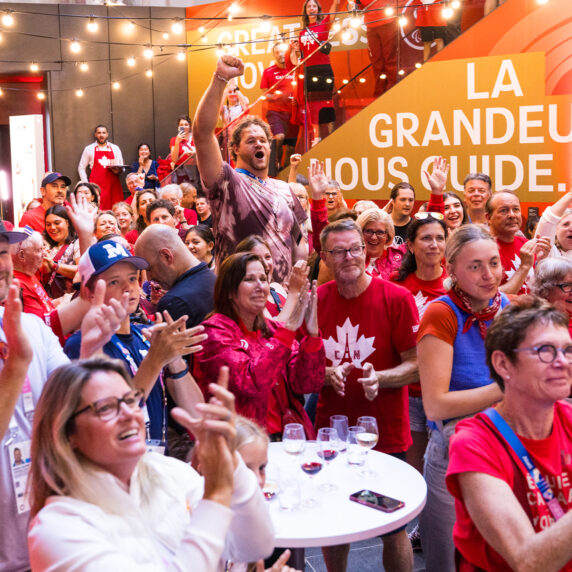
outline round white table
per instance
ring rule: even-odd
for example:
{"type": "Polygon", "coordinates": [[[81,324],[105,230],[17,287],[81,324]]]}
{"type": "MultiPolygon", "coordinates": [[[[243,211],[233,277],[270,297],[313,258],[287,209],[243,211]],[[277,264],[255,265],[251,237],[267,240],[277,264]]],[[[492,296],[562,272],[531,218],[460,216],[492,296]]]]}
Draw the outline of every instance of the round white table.
{"type": "MultiPolygon", "coordinates": [[[[291,511],[281,511],[278,495],[268,503],[275,530],[277,547],[292,548],[316,547],[344,544],[367,539],[394,531],[408,523],[419,514],[425,505],[427,489],[422,475],[411,466],[391,456],[370,450],[367,456],[367,467],[376,471],[378,476],[368,479],[359,476],[360,467],[348,466],[345,453],[341,453],[326,467],[314,477],[314,497],[318,502],[316,506],[307,508],[302,505],[291,511]],[[392,513],[386,513],[349,500],[349,495],[365,488],[405,502],[405,506],[392,513]],[[337,486],[331,493],[320,490],[319,485],[328,479],[337,486]]],[[[309,477],[302,472],[300,465],[302,456],[293,457],[284,452],[284,443],[271,443],[269,449],[268,475],[277,467],[279,471],[298,471],[303,500],[308,493],[310,485],[309,477]]],[[[305,447],[317,447],[315,443],[308,442],[305,447]]]]}

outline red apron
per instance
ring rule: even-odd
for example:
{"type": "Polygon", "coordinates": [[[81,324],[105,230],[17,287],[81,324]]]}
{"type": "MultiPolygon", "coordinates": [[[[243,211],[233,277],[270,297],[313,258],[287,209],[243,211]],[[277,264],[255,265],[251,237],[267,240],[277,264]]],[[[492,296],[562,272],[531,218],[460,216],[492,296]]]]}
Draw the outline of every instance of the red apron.
{"type": "Polygon", "coordinates": [[[108,166],[115,159],[113,150],[110,147],[109,150],[101,150],[96,146],[94,152],[94,161],[90,176],[90,182],[95,183],[101,187],[100,205],[99,207],[101,211],[110,210],[115,203],[123,200],[123,190],[118,175],[114,174],[108,166]]]}

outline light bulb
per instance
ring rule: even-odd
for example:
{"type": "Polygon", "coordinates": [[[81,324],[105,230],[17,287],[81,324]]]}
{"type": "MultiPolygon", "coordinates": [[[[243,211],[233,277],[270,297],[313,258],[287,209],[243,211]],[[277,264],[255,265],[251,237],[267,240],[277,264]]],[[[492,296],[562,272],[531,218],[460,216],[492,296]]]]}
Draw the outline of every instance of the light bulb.
{"type": "Polygon", "coordinates": [[[33,62],[30,66],[30,71],[34,72],[38,72],[39,70],[39,65],[33,62]]]}
{"type": "Polygon", "coordinates": [[[40,100],[45,100],[46,96],[44,92],[38,92],[37,97],[40,100]]]}
{"type": "Polygon", "coordinates": [[[3,90],[0,88],[0,96],[1,98],[4,94],[3,90]]]}
{"type": "Polygon", "coordinates": [[[347,30],[344,30],[342,33],[342,40],[347,42],[348,41],[349,41],[351,37],[351,33],[347,30]]]}
{"type": "Polygon", "coordinates": [[[299,79],[304,79],[304,74],[299,74],[299,79]]]}
{"type": "Polygon", "coordinates": [[[184,50],[182,50],[178,52],[176,57],[178,61],[183,61],[186,59],[186,55],[184,50]]]}
{"type": "Polygon", "coordinates": [[[198,29],[198,31],[200,34],[204,34],[205,30],[204,26],[200,26],[198,29]]]}
{"type": "Polygon", "coordinates": [[[162,36],[164,40],[168,40],[169,38],[169,34],[166,32],[165,31],[162,35],[162,36]]]}
{"type": "Polygon", "coordinates": [[[366,82],[366,78],[361,77],[358,81],[360,82],[358,83],[364,83],[366,82]]]}
{"type": "Polygon", "coordinates": [[[73,53],[79,53],[81,50],[81,46],[79,42],[75,40],[73,40],[70,45],[70,51],[73,53]]]}
{"type": "Polygon", "coordinates": [[[398,20],[399,25],[402,27],[404,27],[407,23],[407,18],[405,16],[401,16],[398,20]]]}
{"type": "Polygon", "coordinates": [[[77,97],[83,97],[84,93],[82,89],[76,89],[76,93],[75,91],[77,97]]]}
{"type": "Polygon", "coordinates": [[[326,78],[326,83],[331,84],[333,80],[331,79],[333,78],[328,78],[330,77],[326,78]]]}
{"type": "Polygon", "coordinates": [[[120,83],[117,81],[113,82],[112,85],[113,89],[118,90],[120,87],[120,83]]]}
{"type": "Polygon", "coordinates": [[[341,29],[341,25],[339,21],[337,20],[336,20],[333,25],[332,28],[334,32],[339,32],[341,29]]]}
{"type": "Polygon", "coordinates": [[[271,19],[267,16],[263,16],[262,18],[262,22],[260,28],[262,32],[266,33],[270,32],[271,28],[271,19]]]}
{"type": "Polygon", "coordinates": [[[446,7],[442,9],[442,14],[443,18],[447,20],[451,18],[453,15],[453,9],[449,7],[446,7]]]}
{"type": "Polygon", "coordinates": [[[344,84],[348,84],[349,82],[349,80],[347,79],[343,79],[342,82],[344,84]]]}
{"type": "Polygon", "coordinates": [[[418,61],[415,65],[416,68],[418,69],[422,67],[422,64],[419,62],[418,61]]]}
{"type": "Polygon", "coordinates": [[[361,26],[362,22],[361,17],[356,14],[358,13],[354,13],[350,20],[350,25],[352,28],[356,28],[356,29],[361,26]]]}
{"type": "Polygon", "coordinates": [[[454,9],[458,9],[460,6],[461,5],[459,0],[453,0],[452,4],[451,2],[451,7],[454,9]]]}
{"type": "Polygon", "coordinates": [[[150,59],[153,57],[154,53],[153,54],[153,50],[151,47],[147,47],[146,49],[145,47],[143,54],[145,58],[150,59]]]}
{"type": "Polygon", "coordinates": [[[402,69],[401,68],[398,72],[398,76],[399,75],[401,76],[405,74],[405,71],[402,69]]]}
{"type": "Polygon", "coordinates": [[[381,80],[382,79],[386,79],[387,77],[388,76],[384,73],[379,76],[381,80]]]}
{"type": "Polygon", "coordinates": [[[385,8],[385,15],[388,16],[388,17],[393,15],[394,13],[394,8],[389,6],[385,8]]]}
{"type": "Polygon", "coordinates": [[[146,77],[151,78],[153,75],[153,71],[151,69],[147,69],[145,73],[146,77]]]}
{"type": "Polygon", "coordinates": [[[10,27],[14,25],[14,19],[11,13],[9,12],[5,12],[2,16],[1,23],[2,21],[2,25],[6,27],[10,27]]]}
{"type": "Polygon", "coordinates": [[[314,76],[312,78],[313,83],[314,82],[318,82],[318,77],[314,76]]]}
{"type": "Polygon", "coordinates": [[[136,61],[134,57],[129,57],[127,60],[127,65],[131,67],[134,67],[136,63],[136,61]]]}
{"type": "Polygon", "coordinates": [[[89,31],[93,33],[98,31],[99,26],[94,17],[92,16],[91,16],[87,25],[88,32],[89,31]]]}
{"type": "Polygon", "coordinates": [[[229,7],[229,14],[234,15],[240,10],[240,8],[237,4],[233,2],[229,7]]]}
{"type": "Polygon", "coordinates": [[[202,36],[201,41],[202,39],[202,42],[206,43],[208,40],[207,36],[205,35],[206,36],[202,36]]]}
{"type": "Polygon", "coordinates": [[[82,62],[79,67],[79,69],[83,72],[89,71],[88,70],[88,64],[86,62],[82,62]]]}
{"type": "Polygon", "coordinates": [[[547,0],[537,0],[537,2],[538,4],[543,5],[547,3],[549,1],[547,0]]]}
{"type": "Polygon", "coordinates": [[[133,31],[135,29],[136,25],[134,21],[130,21],[127,26],[129,31],[133,31]]]}
{"type": "Polygon", "coordinates": [[[183,32],[183,26],[179,20],[177,20],[172,24],[171,29],[171,31],[175,34],[179,34],[183,32]]]}

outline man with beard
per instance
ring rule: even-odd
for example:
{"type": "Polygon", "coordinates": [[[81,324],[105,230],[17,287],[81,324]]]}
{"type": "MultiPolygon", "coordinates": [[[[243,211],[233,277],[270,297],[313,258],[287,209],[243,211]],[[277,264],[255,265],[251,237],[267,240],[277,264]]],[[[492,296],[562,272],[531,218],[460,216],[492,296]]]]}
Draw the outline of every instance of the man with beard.
{"type": "MultiPolygon", "coordinates": [[[[263,71],[260,87],[263,91],[276,86],[266,94],[267,108],[266,119],[271,129],[273,137],[276,142],[276,154],[277,168],[281,168],[283,149],[283,145],[290,129],[295,127],[290,124],[294,97],[292,83],[294,75],[288,72],[286,65],[286,54],[287,46],[283,41],[274,45],[272,51],[275,63],[263,71]]],[[[286,147],[286,158],[285,165],[289,164],[288,159],[293,152],[292,140],[288,140],[286,147]]]]}
{"type": "Polygon", "coordinates": [[[123,191],[119,176],[122,171],[123,159],[122,154],[118,146],[108,142],[109,133],[105,125],[97,125],[94,134],[96,141],[85,147],[82,154],[78,168],[80,180],[87,181],[86,167],[91,168],[89,182],[98,184],[101,189],[100,200],[100,207],[102,211],[111,209],[114,204],[123,200],[123,191]]]}
{"type": "Polygon", "coordinates": [[[67,177],[57,172],[47,172],[42,180],[40,190],[42,197],[40,205],[24,213],[18,226],[22,227],[29,226],[34,230],[41,233],[44,231],[45,225],[44,219],[46,210],[51,207],[57,205],[62,205],[66,199],[67,187],[71,184],[71,180],[67,177]]]}
{"type": "Polygon", "coordinates": [[[227,55],[220,58],[211,81],[199,104],[193,124],[193,132],[199,170],[208,201],[212,209],[214,234],[216,239],[216,262],[217,266],[232,252],[241,240],[253,234],[260,234],[270,246],[274,263],[273,280],[280,282],[287,278],[295,262],[300,259],[306,259],[308,251],[307,244],[302,235],[300,225],[307,217],[297,198],[285,182],[269,178],[268,173],[271,134],[268,124],[256,117],[247,117],[238,123],[232,134],[230,145],[236,169],[223,162],[215,131],[225,86],[230,80],[244,74],[244,63],[238,58],[227,55]]]}
{"type": "Polygon", "coordinates": [[[540,237],[529,240],[518,234],[522,225],[520,202],[516,194],[511,191],[502,190],[493,194],[486,203],[486,215],[490,230],[498,245],[503,271],[503,276],[501,290],[507,294],[521,294],[529,292],[527,281],[529,273],[533,267],[536,255],[537,261],[547,256],[551,247],[550,239],[546,237],[540,237]]]}

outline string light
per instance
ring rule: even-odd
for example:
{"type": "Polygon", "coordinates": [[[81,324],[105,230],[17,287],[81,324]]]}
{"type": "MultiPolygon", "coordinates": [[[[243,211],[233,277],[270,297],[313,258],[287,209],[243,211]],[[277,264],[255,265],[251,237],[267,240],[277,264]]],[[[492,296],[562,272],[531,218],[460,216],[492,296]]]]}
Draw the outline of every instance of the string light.
{"type": "Polygon", "coordinates": [[[82,89],[80,88],[81,89],[76,89],[75,93],[77,97],[83,97],[84,93],[82,89]]]}
{"type": "Polygon", "coordinates": [[[129,21],[129,23],[127,25],[128,30],[132,31],[134,30],[136,26],[135,22],[131,21],[129,21]]]}
{"type": "Polygon", "coordinates": [[[383,80],[387,78],[387,75],[384,73],[383,73],[378,77],[383,80]]]}
{"type": "Polygon", "coordinates": [[[394,13],[394,8],[389,6],[385,8],[385,15],[388,16],[388,17],[393,15],[394,13]]]}
{"type": "Polygon", "coordinates": [[[349,82],[349,80],[347,79],[343,79],[342,82],[344,84],[348,84],[349,82]]]}
{"type": "Polygon", "coordinates": [[[44,92],[38,92],[37,97],[40,100],[45,100],[46,96],[44,92]]]}
{"type": "Polygon", "coordinates": [[[0,43],[3,42],[3,36],[1,32],[0,35],[0,43]]]}
{"type": "Polygon", "coordinates": [[[343,41],[347,42],[348,41],[351,39],[351,34],[349,30],[345,29],[342,33],[341,37],[343,41]]]}
{"type": "Polygon", "coordinates": [[[89,71],[88,70],[88,64],[86,62],[82,62],[79,66],[79,69],[83,72],[89,71]]]}
{"type": "Polygon", "coordinates": [[[399,75],[401,76],[405,74],[405,71],[402,69],[401,68],[398,72],[398,76],[399,75]]]}
{"type": "Polygon", "coordinates": [[[208,37],[206,35],[201,38],[202,42],[206,43],[208,41],[208,37]]]}
{"type": "Polygon", "coordinates": [[[145,72],[146,77],[151,78],[153,75],[153,71],[151,69],[147,69],[145,72]]]}
{"type": "Polygon", "coordinates": [[[223,47],[219,44],[217,47],[216,51],[216,55],[219,59],[223,54],[224,56],[224,51],[223,47]]]}
{"type": "Polygon", "coordinates": [[[134,57],[129,57],[127,60],[127,65],[131,67],[134,67],[136,63],[136,61],[134,57]]]}
{"type": "Polygon", "coordinates": [[[399,25],[402,27],[404,27],[407,23],[407,18],[405,16],[401,16],[398,20],[399,25]]]}
{"type": "Polygon", "coordinates": [[[14,25],[14,19],[12,15],[10,10],[6,10],[3,15],[1,19],[2,25],[6,27],[10,27],[14,25]]]}
{"type": "Polygon", "coordinates": [[[120,83],[117,81],[113,82],[112,85],[113,89],[117,90],[120,89],[120,83]]]}
{"type": "Polygon", "coordinates": [[[443,18],[447,20],[451,18],[453,15],[453,9],[449,7],[446,7],[442,9],[442,14],[443,18]]]}
{"type": "Polygon", "coordinates": [[[168,40],[169,38],[169,34],[166,32],[165,31],[162,35],[162,36],[164,40],[168,40]]]}
{"type": "Polygon", "coordinates": [[[313,83],[314,82],[318,82],[318,77],[314,76],[312,78],[313,83]]]}
{"type": "Polygon", "coordinates": [[[451,7],[456,10],[457,9],[461,6],[459,5],[461,5],[459,0],[453,0],[452,4],[451,2],[451,7]]]}
{"type": "Polygon", "coordinates": [[[362,22],[361,18],[355,10],[350,20],[350,25],[352,28],[356,28],[356,29],[361,26],[362,22]]]}
{"type": "Polygon", "coordinates": [[[331,84],[333,80],[331,79],[333,78],[328,78],[330,77],[326,78],[326,83],[331,84]]]}
{"type": "Polygon", "coordinates": [[[304,79],[304,74],[299,74],[299,79],[304,79]]]}
{"type": "Polygon", "coordinates": [[[70,45],[70,51],[73,53],[78,53],[81,51],[81,47],[80,43],[76,40],[73,40],[70,45]]]}
{"type": "Polygon", "coordinates": [[[171,27],[171,31],[175,34],[180,34],[182,33],[184,29],[182,23],[180,22],[180,18],[176,18],[173,23],[171,27]]]}
{"type": "Polygon", "coordinates": [[[339,21],[337,19],[332,26],[333,31],[335,32],[339,32],[341,29],[341,25],[339,21]]]}
{"type": "Polygon", "coordinates": [[[537,3],[541,5],[547,4],[548,0],[537,0],[537,3]]]}
{"type": "Polygon", "coordinates": [[[94,17],[90,16],[87,26],[88,31],[92,32],[93,33],[98,31],[99,26],[94,17]]]}
{"type": "Polygon", "coordinates": [[[200,34],[204,34],[205,30],[204,26],[200,26],[198,29],[198,31],[200,34]]]}
{"type": "Polygon", "coordinates": [[[360,79],[359,77],[359,81],[360,83],[364,83],[366,82],[366,78],[361,77],[360,79]]]}
{"type": "Polygon", "coordinates": [[[0,88],[0,96],[1,98],[4,94],[3,90],[0,88]]]}
{"type": "Polygon", "coordinates": [[[418,69],[422,67],[422,64],[419,62],[418,61],[415,65],[415,69],[416,68],[418,69]]]}
{"type": "Polygon", "coordinates": [[[186,58],[186,54],[184,50],[182,50],[178,52],[176,58],[180,61],[184,61],[186,58]]]}
{"type": "Polygon", "coordinates": [[[229,14],[234,15],[240,11],[240,7],[235,3],[233,2],[229,7],[229,14]]]}
{"type": "Polygon", "coordinates": [[[149,46],[144,49],[143,54],[145,58],[150,59],[152,58],[154,54],[153,49],[149,46]]]}
{"type": "Polygon", "coordinates": [[[33,62],[32,62],[30,66],[30,71],[33,72],[37,72],[39,71],[39,67],[37,63],[33,62]]]}
{"type": "Polygon", "coordinates": [[[267,33],[270,32],[271,28],[271,19],[270,17],[265,15],[266,16],[262,16],[262,20],[261,24],[260,29],[263,33],[267,33]]]}

